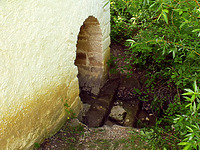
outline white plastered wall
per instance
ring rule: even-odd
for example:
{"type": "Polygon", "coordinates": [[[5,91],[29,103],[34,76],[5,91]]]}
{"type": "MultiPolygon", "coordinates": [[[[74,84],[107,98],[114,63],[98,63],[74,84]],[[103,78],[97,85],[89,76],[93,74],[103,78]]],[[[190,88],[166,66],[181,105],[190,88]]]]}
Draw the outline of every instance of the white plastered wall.
{"type": "MultiPolygon", "coordinates": [[[[109,4],[104,8],[105,0],[42,0],[1,0],[0,3],[0,150],[26,149],[30,149],[33,145],[56,131],[66,119],[66,114],[64,106],[66,101],[76,114],[78,113],[82,105],[79,97],[78,70],[74,63],[76,56],[76,45],[79,32],[84,21],[90,16],[97,18],[101,28],[103,38],[102,45],[102,51],[103,63],[106,68],[106,62],[109,57],[110,31],[110,23],[109,4]]],[[[105,70],[106,77],[106,69],[105,70]]]]}

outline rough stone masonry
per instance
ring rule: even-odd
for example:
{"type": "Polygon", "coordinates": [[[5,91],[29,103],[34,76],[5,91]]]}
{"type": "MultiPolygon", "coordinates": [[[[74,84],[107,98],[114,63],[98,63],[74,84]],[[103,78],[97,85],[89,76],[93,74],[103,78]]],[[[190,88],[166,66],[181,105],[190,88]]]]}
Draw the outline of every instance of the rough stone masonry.
{"type": "Polygon", "coordinates": [[[105,0],[34,0],[1,0],[0,5],[0,150],[28,149],[32,149],[35,142],[40,142],[45,138],[55,133],[61,126],[67,118],[67,114],[64,106],[65,102],[77,115],[82,107],[82,103],[79,97],[79,83],[80,89],[92,92],[94,94],[98,94],[98,89],[105,83],[107,76],[107,61],[110,55],[110,51],[109,47],[110,43],[110,16],[109,5],[104,6],[106,2],[105,0]]]}

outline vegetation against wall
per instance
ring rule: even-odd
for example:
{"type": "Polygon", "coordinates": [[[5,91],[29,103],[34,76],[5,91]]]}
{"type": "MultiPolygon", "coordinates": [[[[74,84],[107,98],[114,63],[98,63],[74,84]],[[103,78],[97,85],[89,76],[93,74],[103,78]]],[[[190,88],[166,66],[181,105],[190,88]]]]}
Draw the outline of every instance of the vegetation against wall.
{"type": "MultiPolygon", "coordinates": [[[[164,116],[157,121],[157,126],[150,130],[151,135],[161,135],[159,140],[158,136],[154,136],[159,142],[165,138],[167,141],[162,146],[167,149],[181,148],[188,149],[200,149],[200,118],[200,106],[199,102],[200,96],[200,92],[198,86],[200,82],[200,11],[200,3],[196,0],[110,0],[111,6],[111,37],[113,41],[123,43],[129,48],[125,51],[127,64],[125,68],[130,70],[130,75],[133,66],[139,68],[139,70],[146,70],[148,78],[147,83],[150,89],[154,87],[158,80],[163,84],[173,88],[176,92],[176,94],[170,102],[165,110],[162,110],[164,116]],[[186,87],[186,93],[182,94],[186,87]],[[168,140],[167,136],[172,140],[168,140]],[[173,143],[175,140],[177,143],[173,143]]],[[[157,142],[152,143],[151,148],[155,148],[161,144],[157,142]]],[[[156,97],[153,102],[156,106],[158,100],[156,97]]],[[[163,99],[159,99],[159,104],[162,103],[163,99]]],[[[161,107],[157,105],[157,112],[161,107]]],[[[152,136],[148,141],[152,140],[152,136]]]]}

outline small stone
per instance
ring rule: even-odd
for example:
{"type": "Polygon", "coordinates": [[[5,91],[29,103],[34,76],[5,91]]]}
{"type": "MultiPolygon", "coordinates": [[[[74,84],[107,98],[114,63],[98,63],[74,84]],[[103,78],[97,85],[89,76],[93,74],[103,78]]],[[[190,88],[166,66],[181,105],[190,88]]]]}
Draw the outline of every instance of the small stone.
{"type": "Polygon", "coordinates": [[[126,115],[126,111],[124,110],[122,106],[114,106],[111,110],[111,114],[110,112],[109,116],[111,119],[116,121],[117,123],[122,124],[124,123],[124,119],[126,115]]]}
{"type": "Polygon", "coordinates": [[[146,117],[146,120],[149,121],[149,119],[150,118],[146,117]]]}

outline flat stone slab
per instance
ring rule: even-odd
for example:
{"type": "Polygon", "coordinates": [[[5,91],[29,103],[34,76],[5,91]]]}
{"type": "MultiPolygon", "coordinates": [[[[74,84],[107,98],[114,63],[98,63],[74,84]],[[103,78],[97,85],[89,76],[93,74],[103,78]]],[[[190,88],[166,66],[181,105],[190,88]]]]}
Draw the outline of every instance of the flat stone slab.
{"type": "Polygon", "coordinates": [[[86,116],[84,120],[84,123],[88,125],[88,127],[98,127],[103,125],[105,118],[108,114],[110,111],[111,107],[113,103],[113,98],[119,85],[119,80],[109,80],[104,86],[101,90],[99,96],[93,101],[91,106],[89,110],[86,114],[86,116]]]}

